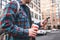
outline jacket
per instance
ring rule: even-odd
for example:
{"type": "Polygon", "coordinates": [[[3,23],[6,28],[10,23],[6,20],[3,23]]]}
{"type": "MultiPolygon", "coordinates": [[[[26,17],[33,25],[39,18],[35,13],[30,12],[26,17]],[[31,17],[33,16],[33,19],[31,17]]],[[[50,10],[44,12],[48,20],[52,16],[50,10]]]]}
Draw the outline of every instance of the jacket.
{"type": "Polygon", "coordinates": [[[19,13],[16,13],[17,9],[17,4],[14,3],[14,1],[12,1],[6,5],[3,13],[4,17],[3,15],[1,22],[3,22],[1,24],[3,32],[4,31],[9,35],[6,36],[6,40],[30,40],[30,37],[28,36],[29,32],[28,29],[31,27],[32,23],[30,12],[30,9],[25,5],[21,3],[23,2],[19,1],[20,5],[19,13]]]}
{"type": "MultiPolygon", "coordinates": [[[[17,8],[17,4],[13,3],[15,2],[11,2],[7,4],[4,10],[4,14],[3,12],[4,16],[2,18],[1,22],[2,22],[1,26],[2,25],[3,32],[4,31],[9,34],[8,35],[6,38],[6,40],[29,40],[30,37],[28,35],[28,30],[30,27],[31,22],[30,24],[31,19],[30,21],[28,14],[29,16],[29,8],[25,5],[21,4],[20,6],[20,10],[19,11],[21,12],[17,13],[16,14],[17,8]],[[24,10],[25,9],[27,10],[24,10]],[[7,11],[7,12],[6,13],[6,11],[7,11]]],[[[21,3],[20,0],[19,3],[21,3]]]]}

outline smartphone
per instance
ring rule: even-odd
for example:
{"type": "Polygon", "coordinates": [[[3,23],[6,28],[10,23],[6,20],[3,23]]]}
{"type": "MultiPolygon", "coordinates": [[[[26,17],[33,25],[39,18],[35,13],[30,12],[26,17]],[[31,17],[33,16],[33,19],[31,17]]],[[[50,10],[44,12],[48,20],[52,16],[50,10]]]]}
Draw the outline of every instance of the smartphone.
{"type": "Polygon", "coordinates": [[[49,18],[50,20],[50,17],[46,18],[47,22],[49,18]]]}
{"type": "Polygon", "coordinates": [[[43,23],[44,25],[45,21],[49,21],[47,20],[51,18],[49,17],[45,19],[42,23],[43,23]]]}

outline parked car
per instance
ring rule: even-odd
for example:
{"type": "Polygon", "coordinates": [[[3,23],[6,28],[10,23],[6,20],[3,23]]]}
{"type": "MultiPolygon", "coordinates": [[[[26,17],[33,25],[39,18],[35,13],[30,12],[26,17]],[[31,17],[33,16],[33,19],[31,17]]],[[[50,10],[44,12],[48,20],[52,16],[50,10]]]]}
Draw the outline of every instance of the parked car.
{"type": "Polygon", "coordinates": [[[58,29],[52,29],[52,31],[58,31],[58,29]]]}
{"type": "Polygon", "coordinates": [[[39,35],[43,34],[41,35],[46,35],[47,34],[46,30],[38,30],[37,33],[39,35]]]}
{"type": "Polygon", "coordinates": [[[50,33],[52,31],[50,30],[46,30],[47,33],[50,33]]]}

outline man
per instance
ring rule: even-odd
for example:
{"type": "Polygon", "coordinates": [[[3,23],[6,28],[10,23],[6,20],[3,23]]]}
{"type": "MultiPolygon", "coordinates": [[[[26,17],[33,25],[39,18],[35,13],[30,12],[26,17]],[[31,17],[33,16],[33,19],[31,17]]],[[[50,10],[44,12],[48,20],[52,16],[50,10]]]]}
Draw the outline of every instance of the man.
{"type": "MultiPolygon", "coordinates": [[[[3,18],[2,16],[3,19],[1,20],[2,24],[1,22],[2,27],[2,31],[4,31],[9,35],[6,36],[6,40],[30,40],[32,38],[35,38],[37,34],[38,28],[33,28],[32,26],[32,22],[29,8],[25,5],[28,4],[32,1],[30,0],[17,0],[20,4],[20,10],[19,11],[21,12],[17,13],[16,14],[17,10],[17,4],[13,3],[15,2],[9,2],[11,3],[7,4],[4,10],[4,14],[5,14],[3,18]],[[6,12],[7,12],[7,13],[6,14],[6,12]]],[[[32,39],[32,40],[33,40],[34,39],[32,39]]]]}

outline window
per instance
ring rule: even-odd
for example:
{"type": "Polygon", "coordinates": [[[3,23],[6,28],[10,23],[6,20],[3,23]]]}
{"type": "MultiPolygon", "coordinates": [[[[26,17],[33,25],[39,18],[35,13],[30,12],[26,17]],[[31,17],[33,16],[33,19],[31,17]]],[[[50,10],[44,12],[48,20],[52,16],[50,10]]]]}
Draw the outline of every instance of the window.
{"type": "Polygon", "coordinates": [[[38,19],[38,14],[35,14],[35,18],[38,19]]]}
{"type": "Polygon", "coordinates": [[[41,13],[41,9],[39,9],[39,15],[41,13]]]}
{"type": "Polygon", "coordinates": [[[55,0],[52,0],[52,3],[55,3],[55,0]]]}
{"type": "Polygon", "coordinates": [[[36,11],[38,12],[38,7],[36,7],[36,11]]]}
{"type": "Polygon", "coordinates": [[[37,4],[37,0],[34,0],[34,3],[37,4]]]}
{"type": "Polygon", "coordinates": [[[34,5],[34,10],[37,11],[38,11],[38,7],[37,9],[36,5],[34,5]]]}
{"type": "Polygon", "coordinates": [[[1,1],[7,2],[7,0],[3,0],[1,1]]]}
{"type": "Polygon", "coordinates": [[[1,10],[0,13],[1,15],[1,10]]]}
{"type": "Polygon", "coordinates": [[[2,8],[2,0],[0,0],[0,8],[2,8]]]}
{"type": "Polygon", "coordinates": [[[59,17],[57,14],[56,16],[57,20],[59,17]]]}
{"type": "Polygon", "coordinates": [[[0,17],[1,15],[1,10],[0,12],[0,17]]]}
{"type": "Polygon", "coordinates": [[[37,4],[40,8],[40,0],[38,0],[37,3],[37,4]]]}
{"type": "Polygon", "coordinates": [[[39,16],[39,20],[41,20],[41,16],[39,16]]]}
{"type": "Polygon", "coordinates": [[[40,7],[40,2],[38,2],[38,6],[40,7]]]}
{"type": "Polygon", "coordinates": [[[31,17],[35,17],[33,15],[33,12],[31,12],[31,17]]]}
{"type": "Polygon", "coordinates": [[[12,0],[8,0],[10,1],[12,0]]]}
{"type": "Polygon", "coordinates": [[[56,13],[56,17],[58,20],[59,16],[58,12],[56,12],[56,13]]]}
{"type": "Polygon", "coordinates": [[[44,19],[44,13],[42,11],[42,19],[44,19]]]}
{"type": "Polygon", "coordinates": [[[54,5],[51,6],[54,7],[54,5]]]}
{"type": "Polygon", "coordinates": [[[29,5],[32,9],[33,7],[33,3],[30,3],[29,5]]]}

